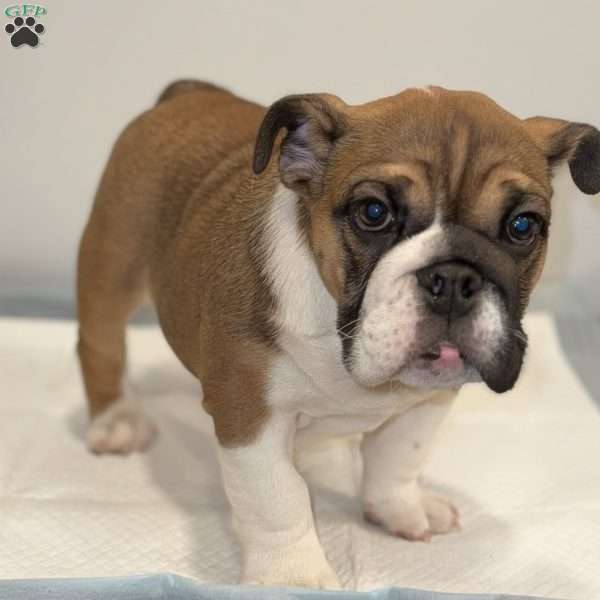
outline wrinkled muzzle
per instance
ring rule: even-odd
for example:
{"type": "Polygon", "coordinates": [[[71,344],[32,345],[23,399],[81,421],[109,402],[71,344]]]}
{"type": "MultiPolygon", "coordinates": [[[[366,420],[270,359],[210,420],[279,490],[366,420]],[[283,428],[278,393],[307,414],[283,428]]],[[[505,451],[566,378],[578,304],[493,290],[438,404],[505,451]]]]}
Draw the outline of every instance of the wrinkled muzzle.
{"type": "Polygon", "coordinates": [[[396,246],[381,257],[368,280],[361,303],[355,334],[344,339],[344,360],[347,368],[358,383],[370,387],[396,380],[413,387],[438,388],[458,387],[467,382],[483,380],[494,392],[503,392],[512,388],[520,372],[526,346],[526,337],[520,325],[522,310],[519,301],[519,281],[517,267],[513,259],[498,246],[481,235],[459,226],[442,226],[435,224],[423,232],[396,246]]]}

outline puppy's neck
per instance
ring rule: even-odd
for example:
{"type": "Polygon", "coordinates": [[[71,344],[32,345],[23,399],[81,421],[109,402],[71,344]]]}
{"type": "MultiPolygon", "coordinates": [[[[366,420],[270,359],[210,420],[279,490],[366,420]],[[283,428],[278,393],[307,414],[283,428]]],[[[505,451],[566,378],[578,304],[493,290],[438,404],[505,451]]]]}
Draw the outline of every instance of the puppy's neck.
{"type": "Polygon", "coordinates": [[[264,273],[270,285],[275,304],[273,319],[280,330],[298,335],[314,337],[335,334],[337,313],[336,303],[324,285],[304,231],[300,224],[298,203],[302,201],[295,192],[279,184],[272,198],[263,235],[265,254],[264,273]]]}

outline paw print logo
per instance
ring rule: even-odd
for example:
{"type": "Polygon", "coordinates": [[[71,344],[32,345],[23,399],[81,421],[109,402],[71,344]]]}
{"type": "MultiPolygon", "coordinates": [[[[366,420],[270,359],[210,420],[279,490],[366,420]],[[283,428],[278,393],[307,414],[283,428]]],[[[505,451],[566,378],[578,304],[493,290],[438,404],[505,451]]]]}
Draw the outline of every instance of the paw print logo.
{"type": "Polygon", "coordinates": [[[39,42],[39,34],[42,34],[46,30],[42,24],[36,22],[34,18],[30,16],[25,20],[21,17],[16,17],[13,22],[6,25],[5,28],[6,33],[11,34],[10,41],[12,46],[16,48],[24,44],[28,45],[31,47],[36,47],[39,42]]]}

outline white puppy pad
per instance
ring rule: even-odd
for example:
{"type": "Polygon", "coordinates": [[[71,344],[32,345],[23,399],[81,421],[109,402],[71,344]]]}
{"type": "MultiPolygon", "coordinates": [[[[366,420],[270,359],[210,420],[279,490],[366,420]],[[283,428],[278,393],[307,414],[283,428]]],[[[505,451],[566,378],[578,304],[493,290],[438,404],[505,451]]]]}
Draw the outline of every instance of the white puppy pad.
{"type": "MultiPolygon", "coordinates": [[[[93,456],[84,448],[85,409],[75,352],[74,323],[6,319],[0,321],[0,577],[9,578],[114,576],[155,572],[173,572],[207,582],[229,583],[237,581],[239,555],[229,523],[229,513],[221,482],[212,425],[200,407],[200,386],[178,363],[156,327],[130,329],[130,369],[133,388],[160,430],[158,441],[148,453],[129,456],[93,456]]],[[[524,373],[515,391],[499,397],[476,385],[465,390],[440,436],[426,478],[454,499],[461,512],[462,531],[433,539],[429,544],[399,540],[364,522],[356,496],[360,467],[356,446],[348,441],[331,443],[306,456],[302,464],[311,481],[319,532],[326,552],[347,588],[363,590],[394,585],[455,592],[499,592],[586,600],[600,597],[600,417],[561,350],[552,320],[543,314],[526,319],[531,344],[524,373]]]]}

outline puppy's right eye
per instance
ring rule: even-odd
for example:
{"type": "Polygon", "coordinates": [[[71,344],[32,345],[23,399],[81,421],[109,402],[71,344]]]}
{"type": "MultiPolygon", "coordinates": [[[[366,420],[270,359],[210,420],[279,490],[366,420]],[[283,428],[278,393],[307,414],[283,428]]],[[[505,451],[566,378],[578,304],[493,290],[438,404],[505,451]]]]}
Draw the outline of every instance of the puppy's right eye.
{"type": "Polygon", "coordinates": [[[388,206],[384,201],[374,198],[368,198],[363,200],[359,203],[358,208],[354,216],[354,221],[361,230],[372,232],[380,232],[389,228],[393,221],[393,216],[388,206]]]}

